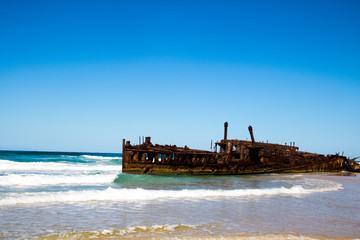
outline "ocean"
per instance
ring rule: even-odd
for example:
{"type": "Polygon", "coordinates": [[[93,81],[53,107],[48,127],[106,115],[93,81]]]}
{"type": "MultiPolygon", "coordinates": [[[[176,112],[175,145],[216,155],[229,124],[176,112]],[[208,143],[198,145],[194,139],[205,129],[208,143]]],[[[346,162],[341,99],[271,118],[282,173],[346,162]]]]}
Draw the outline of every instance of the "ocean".
{"type": "Polygon", "coordinates": [[[122,174],[121,154],[97,153],[31,152],[0,151],[0,239],[163,239],[360,239],[360,178],[359,174],[337,173],[247,175],[239,176],[159,176],[122,174]]]}

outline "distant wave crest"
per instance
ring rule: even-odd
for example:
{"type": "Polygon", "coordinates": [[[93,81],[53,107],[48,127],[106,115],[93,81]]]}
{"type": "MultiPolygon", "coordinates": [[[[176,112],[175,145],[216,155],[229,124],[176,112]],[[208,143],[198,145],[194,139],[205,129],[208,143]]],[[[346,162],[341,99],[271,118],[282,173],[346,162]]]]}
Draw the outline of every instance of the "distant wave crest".
{"type": "Polygon", "coordinates": [[[118,159],[119,160],[123,158],[119,157],[110,157],[90,155],[80,155],[83,157],[88,159],[103,160],[114,160],[118,159]]]}

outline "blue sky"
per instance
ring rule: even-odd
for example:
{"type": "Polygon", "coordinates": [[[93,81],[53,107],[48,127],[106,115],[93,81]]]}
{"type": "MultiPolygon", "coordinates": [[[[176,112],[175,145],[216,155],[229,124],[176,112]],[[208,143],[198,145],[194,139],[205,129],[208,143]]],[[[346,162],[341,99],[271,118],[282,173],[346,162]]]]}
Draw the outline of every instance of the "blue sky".
{"type": "Polygon", "coordinates": [[[360,21],[358,1],[35,1],[15,1],[0,1],[0,149],[113,152],[121,152],[122,137],[137,143],[139,136],[152,136],[153,142],[205,149],[209,149],[211,139],[220,140],[223,135],[223,122],[229,121],[229,138],[248,139],[247,125],[253,125],[256,140],[280,143],[295,141],[301,150],[322,153],[344,152],[351,157],[360,156],[360,21]]]}

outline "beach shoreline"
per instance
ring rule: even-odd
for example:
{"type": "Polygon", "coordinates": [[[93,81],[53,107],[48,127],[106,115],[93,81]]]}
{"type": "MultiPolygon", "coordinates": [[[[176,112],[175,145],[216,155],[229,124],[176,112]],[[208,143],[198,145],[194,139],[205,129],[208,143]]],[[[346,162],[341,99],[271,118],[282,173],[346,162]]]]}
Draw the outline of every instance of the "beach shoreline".
{"type": "Polygon", "coordinates": [[[121,173],[121,154],[81,154],[63,153],[59,154],[37,153],[30,156],[21,152],[11,154],[3,154],[0,158],[0,217],[2,221],[0,228],[0,239],[86,239],[90,238],[101,239],[119,238],[134,239],[150,238],[155,239],[357,239],[360,235],[360,221],[357,214],[360,210],[360,174],[347,172],[333,173],[269,174],[234,176],[172,176],[134,175],[121,173]]]}

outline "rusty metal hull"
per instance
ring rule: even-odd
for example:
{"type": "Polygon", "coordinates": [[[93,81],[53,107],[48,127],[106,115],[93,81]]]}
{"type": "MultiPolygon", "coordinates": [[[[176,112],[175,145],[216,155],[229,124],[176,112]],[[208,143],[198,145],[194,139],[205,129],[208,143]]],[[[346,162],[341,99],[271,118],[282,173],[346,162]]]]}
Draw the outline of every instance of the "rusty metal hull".
{"type": "Polygon", "coordinates": [[[259,168],[244,166],[234,165],[212,166],[192,166],[182,165],[140,164],[128,164],[127,167],[123,168],[123,173],[134,174],[141,174],[164,175],[235,175],[254,174],[277,173],[296,173],[319,172],[325,172],[344,171],[348,169],[344,166],[342,166],[342,162],[335,161],[334,163],[319,164],[315,164],[310,166],[284,169],[280,169],[272,167],[257,167],[259,168]]]}
{"type": "Polygon", "coordinates": [[[133,146],[129,145],[123,147],[123,172],[133,174],[156,174],[154,175],[169,174],[216,175],[262,174],[260,173],[292,173],[315,172],[348,171],[354,171],[358,165],[343,156],[335,155],[323,155],[297,151],[297,148],[287,146],[262,143],[255,144],[251,142],[236,140],[227,140],[217,144],[224,147],[219,153],[196,150],[184,148],[146,144],[133,146]],[[227,151],[227,147],[231,146],[232,151],[227,151]]]}
{"type": "Polygon", "coordinates": [[[131,145],[130,142],[123,139],[123,157],[122,161],[124,173],[141,174],[182,174],[205,175],[229,175],[252,174],[275,173],[292,173],[315,172],[350,171],[360,171],[359,164],[352,160],[338,154],[332,155],[324,155],[298,151],[298,147],[293,143],[286,145],[256,142],[253,134],[252,127],[249,126],[251,141],[237,140],[227,140],[227,129],[228,125],[226,121],[224,125],[224,139],[216,143],[215,151],[207,151],[192,149],[186,147],[178,147],[174,145],[152,145],[150,136],[145,138],[147,139],[141,144],[137,145],[131,145]],[[219,147],[219,152],[216,151],[217,147],[219,147]]]}

